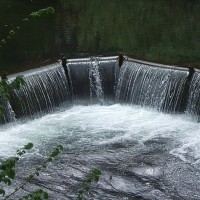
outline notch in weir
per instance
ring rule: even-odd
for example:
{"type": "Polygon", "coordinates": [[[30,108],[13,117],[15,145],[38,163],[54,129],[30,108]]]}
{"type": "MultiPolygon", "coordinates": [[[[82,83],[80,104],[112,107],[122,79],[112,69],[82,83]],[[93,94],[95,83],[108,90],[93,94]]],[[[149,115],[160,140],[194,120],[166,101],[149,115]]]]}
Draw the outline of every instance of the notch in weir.
{"type": "Polygon", "coordinates": [[[195,69],[193,67],[189,67],[189,69],[188,67],[189,73],[186,79],[185,85],[183,91],[181,104],[180,108],[181,112],[185,112],[186,110],[187,105],[189,96],[189,91],[192,79],[195,72],[195,69]]]}
{"type": "Polygon", "coordinates": [[[122,65],[125,60],[124,55],[125,54],[120,53],[118,56],[118,63],[120,69],[122,65]]]}
{"type": "Polygon", "coordinates": [[[195,72],[195,69],[193,67],[189,67],[189,74],[187,78],[188,81],[191,81],[193,76],[195,72]]]}
{"type": "Polygon", "coordinates": [[[71,101],[72,99],[73,93],[72,88],[72,84],[70,80],[70,76],[68,67],[67,66],[67,58],[64,56],[62,59],[62,66],[64,69],[66,77],[68,83],[69,89],[71,96],[71,101]]]}

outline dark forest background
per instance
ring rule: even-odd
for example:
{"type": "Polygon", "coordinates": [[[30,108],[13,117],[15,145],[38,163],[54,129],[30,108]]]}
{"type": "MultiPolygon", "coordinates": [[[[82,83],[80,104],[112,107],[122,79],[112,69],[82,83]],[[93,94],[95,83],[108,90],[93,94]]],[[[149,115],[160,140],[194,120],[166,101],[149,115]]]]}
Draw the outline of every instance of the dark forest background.
{"type": "Polygon", "coordinates": [[[200,67],[200,1],[190,0],[108,0],[42,0],[29,1],[25,0],[0,0],[0,40],[4,38],[12,28],[20,26],[19,30],[12,39],[4,47],[0,49],[0,70],[5,70],[11,73],[22,71],[29,68],[38,67],[47,63],[56,60],[64,55],[70,58],[104,55],[117,55],[120,51],[131,57],[162,63],[184,66],[191,66],[200,67]],[[22,25],[22,20],[32,12],[48,6],[55,7],[55,15],[36,19],[22,25]]]}

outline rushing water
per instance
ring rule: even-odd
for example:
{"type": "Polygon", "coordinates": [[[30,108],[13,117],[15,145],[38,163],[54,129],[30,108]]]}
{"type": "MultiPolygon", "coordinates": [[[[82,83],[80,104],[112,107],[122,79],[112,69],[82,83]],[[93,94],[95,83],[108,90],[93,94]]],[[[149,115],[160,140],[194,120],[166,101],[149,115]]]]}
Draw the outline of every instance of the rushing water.
{"type": "MultiPolygon", "coordinates": [[[[34,148],[28,155],[20,160],[17,169],[19,175],[15,183],[24,182],[24,177],[45,159],[54,146],[61,143],[65,148],[63,154],[38,177],[22,191],[23,194],[39,186],[44,188],[50,193],[50,199],[75,199],[78,190],[82,185],[82,181],[91,168],[97,167],[103,172],[99,183],[92,186],[88,199],[114,199],[125,200],[129,199],[188,200],[196,200],[200,199],[199,185],[200,175],[199,167],[200,163],[200,137],[198,132],[200,125],[186,115],[176,115],[164,114],[155,110],[170,112],[180,111],[181,99],[188,73],[171,69],[159,69],[140,63],[130,63],[122,67],[119,82],[117,78],[116,60],[100,61],[96,58],[88,59],[83,63],[75,61],[68,62],[64,70],[59,63],[51,66],[46,70],[40,70],[25,77],[27,84],[13,94],[17,103],[4,102],[9,115],[6,120],[13,122],[0,127],[0,158],[6,158],[15,154],[16,150],[28,142],[34,142],[34,148]],[[67,101],[82,99],[89,102],[95,98],[101,105],[78,106],[57,108],[67,101]],[[107,99],[113,99],[117,91],[117,100],[123,103],[136,104],[140,106],[114,104],[109,106],[102,104],[107,99]],[[24,118],[15,122],[15,117],[28,116],[32,116],[32,120],[24,118]],[[36,113],[42,113],[38,119],[34,119],[36,113]],[[66,70],[70,79],[66,80],[66,70]],[[45,116],[44,112],[51,112],[45,116]]],[[[0,2],[0,41],[7,36],[10,30],[16,30],[15,36],[0,51],[0,71],[15,72],[34,67],[32,64],[20,65],[25,62],[29,63],[33,61],[47,63],[49,58],[55,57],[55,59],[64,55],[71,57],[80,57],[88,55],[116,54],[120,51],[138,57],[163,62],[191,64],[198,64],[200,60],[199,55],[199,13],[200,3],[196,0],[192,1],[132,0],[89,1],[85,0],[75,1],[69,0],[51,1],[51,6],[55,6],[56,14],[48,18],[38,19],[26,24],[21,21],[35,10],[48,6],[50,2],[28,1],[27,4],[21,1],[8,0],[0,2]]],[[[191,88],[185,93],[189,94],[186,111],[192,115],[199,115],[199,74],[196,73],[191,82],[191,88]]]]}
{"type": "Polygon", "coordinates": [[[160,111],[169,112],[180,112],[182,108],[181,107],[181,102],[183,98],[184,88],[187,79],[188,73],[187,71],[182,71],[172,68],[165,68],[152,66],[142,63],[133,62],[129,61],[126,61],[121,68],[118,85],[116,92],[116,96],[119,101],[123,103],[129,103],[138,105],[147,106],[154,108],[160,111]]]}
{"type": "Polygon", "coordinates": [[[98,59],[99,58],[91,58],[91,65],[92,65],[89,69],[90,88],[90,96],[92,99],[93,102],[95,97],[96,97],[97,101],[98,102],[102,104],[104,100],[104,92],[103,92],[101,76],[100,71],[100,65],[98,59]]]}
{"type": "Polygon", "coordinates": [[[44,188],[49,194],[51,199],[76,199],[78,191],[82,186],[82,182],[92,168],[99,168],[102,172],[101,179],[97,184],[93,184],[88,195],[87,199],[117,199],[121,200],[134,199],[166,200],[171,199],[198,200],[200,196],[198,188],[200,159],[200,138],[198,132],[200,125],[183,112],[185,111],[191,115],[198,115],[199,97],[198,99],[199,75],[197,71],[193,76],[184,69],[144,62],[127,58],[120,69],[117,63],[116,57],[98,57],[94,58],[71,59],[66,62],[58,63],[34,70],[23,72],[27,83],[18,91],[14,90],[12,98],[7,106],[10,116],[17,117],[17,120],[1,126],[0,135],[0,158],[4,159],[14,155],[17,150],[30,141],[35,145],[28,155],[20,160],[17,168],[18,176],[14,184],[7,192],[12,192],[12,188],[24,182],[26,177],[43,161],[57,144],[63,144],[64,152],[45,170],[18,194],[14,198],[40,187],[44,188]],[[184,110],[181,109],[182,100],[184,100],[184,110]],[[164,114],[162,111],[175,114],[164,114]],[[91,105],[91,103],[99,103],[99,105],[91,105]],[[115,104],[119,101],[124,104],[115,104]]]}
{"type": "Polygon", "coordinates": [[[40,114],[45,111],[49,112],[54,110],[56,106],[60,106],[65,103],[69,103],[71,99],[71,96],[68,83],[66,79],[65,73],[63,68],[60,63],[56,63],[43,68],[39,70],[32,70],[23,74],[24,76],[25,84],[18,90],[14,90],[12,97],[11,103],[16,113],[17,117],[22,116],[29,116],[40,113],[40,114]]]}
{"type": "Polygon", "coordinates": [[[20,160],[17,170],[20,175],[16,183],[24,181],[22,174],[26,175],[47,156],[54,146],[61,143],[64,147],[64,152],[38,177],[28,186],[21,192],[23,193],[39,186],[43,187],[50,193],[50,199],[75,199],[77,192],[81,187],[82,180],[88,174],[89,170],[95,167],[102,171],[102,175],[98,184],[93,185],[88,199],[156,199],[160,200],[175,199],[181,199],[196,200],[200,198],[199,184],[200,176],[199,166],[200,158],[200,140],[199,131],[200,125],[190,120],[184,115],[175,115],[165,114],[135,106],[128,106],[116,104],[108,106],[93,105],[89,106],[74,106],[70,109],[62,108],[61,110],[34,120],[20,121],[5,125],[1,127],[0,136],[0,153],[1,159],[15,154],[15,151],[28,142],[34,142],[34,147],[30,154],[20,160]]]}

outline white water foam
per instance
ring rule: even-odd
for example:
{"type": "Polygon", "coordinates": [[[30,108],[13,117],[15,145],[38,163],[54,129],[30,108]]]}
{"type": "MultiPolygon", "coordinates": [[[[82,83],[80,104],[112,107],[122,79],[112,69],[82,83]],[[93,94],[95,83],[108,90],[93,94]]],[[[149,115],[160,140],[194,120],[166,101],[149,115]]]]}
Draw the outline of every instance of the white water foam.
{"type": "Polygon", "coordinates": [[[52,141],[57,141],[62,143],[69,148],[74,148],[75,146],[84,148],[84,145],[92,145],[96,146],[121,142],[126,142],[136,141],[142,144],[146,141],[156,138],[168,138],[173,141],[175,141],[177,145],[172,142],[169,152],[187,162],[199,163],[200,159],[200,136],[199,132],[200,128],[200,124],[192,121],[184,115],[174,115],[166,114],[142,108],[138,106],[128,106],[116,104],[115,105],[107,106],[94,105],[90,106],[75,106],[69,109],[47,115],[38,119],[27,121],[26,123],[22,122],[15,122],[1,127],[0,134],[0,157],[7,157],[15,154],[16,150],[18,149],[28,142],[33,142],[35,146],[35,152],[43,145],[47,144],[52,141]],[[57,140],[60,138],[64,138],[61,140],[57,140]]]}

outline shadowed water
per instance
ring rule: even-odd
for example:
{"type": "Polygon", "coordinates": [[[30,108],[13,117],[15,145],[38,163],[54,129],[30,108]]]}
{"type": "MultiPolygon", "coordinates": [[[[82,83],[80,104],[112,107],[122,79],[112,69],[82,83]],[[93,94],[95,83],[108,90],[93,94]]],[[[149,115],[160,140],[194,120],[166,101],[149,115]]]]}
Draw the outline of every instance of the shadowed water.
{"type": "Polygon", "coordinates": [[[200,149],[199,124],[192,121],[183,115],[173,115],[165,114],[135,106],[125,106],[117,104],[109,106],[102,106],[98,105],[88,106],[75,106],[70,109],[63,108],[61,111],[46,115],[39,119],[31,120],[27,120],[26,123],[20,121],[3,126],[0,132],[1,136],[0,141],[0,157],[8,157],[14,154],[16,150],[28,142],[33,142],[35,146],[30,154],[19,162],[18,171],[19,177],[16,182],[24,182],[22,174],[27,174],[47,156],[54,146],[58,144],[64,145],[64,152],[47,169],[28,186],[21,192],[24,193],[39,186],[44,187],[49,193],[51,199],[75,199],[77,192],[82,186],[82,181],[92,168],[96,167],[102,171],[102,175],[98,184],[94,184],[90,191],[88,199],[156,199],[160,200],[175,199],[196,200],[200,198],[198,183],[200,176],[199,166],[200,158],[200,149]]]}

